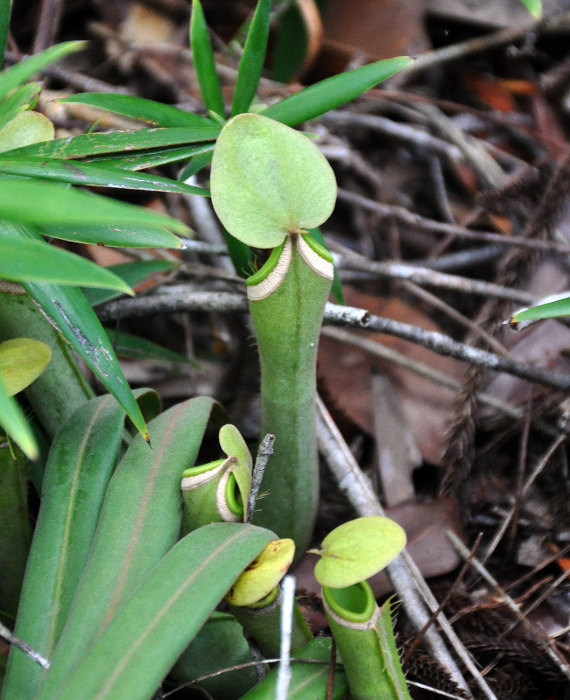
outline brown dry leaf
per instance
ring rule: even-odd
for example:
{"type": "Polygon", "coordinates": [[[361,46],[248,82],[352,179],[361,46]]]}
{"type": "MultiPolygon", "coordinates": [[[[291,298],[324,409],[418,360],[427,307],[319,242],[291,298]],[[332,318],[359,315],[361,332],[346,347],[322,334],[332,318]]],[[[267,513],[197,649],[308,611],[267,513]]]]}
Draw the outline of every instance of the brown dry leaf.
{"type": "MultiPolygon", "coordinates": [[[[427,503],[409,504],[386,509],[385,514],[403,527],[406,532],[408,541],[406,547],[424,577],[440,576],[455,569],[460,562],[460,558],[445,534],[446,530],[452,530],[458,537],[463,538],[459,509],[455,498],[439,498],[427,503]]],[[[319,557],[313,554],[306,554],[294,571],[299,590],[314,595],[320,595],[320,586],[314,577],[314,566],[319,557]]],[[[370,583],[377,597],[390,592],[393,588],[386,574],[382,571],[371,578],[370,583]]]]}
{"type": "MultiPolygon", "coordinates": [[[[385,372],[395,385],[403,413],[424,459],[435,464],[439,463],[445,431],[453,413],[454,392],[416,374],[372,355],[365,351],[323,336],[320,342],[318,368],[318,375],[325,395],[335,409],[368,434],[373,434],[373,421],[371,395],[371,374],[374,370],[385,372]]],[[[395,298],[388,301],[347,288],[345,292],[347,305],[364,308],[375,314],[418,326],[428,330],[441,330],[425,314],[395,298]]],[[[381,344],[394,349],[412,359],[458,379],[462,376],[462,365],[456,360],[436,354],[420,346],[392,336],[361,332],[381,344]]]]}

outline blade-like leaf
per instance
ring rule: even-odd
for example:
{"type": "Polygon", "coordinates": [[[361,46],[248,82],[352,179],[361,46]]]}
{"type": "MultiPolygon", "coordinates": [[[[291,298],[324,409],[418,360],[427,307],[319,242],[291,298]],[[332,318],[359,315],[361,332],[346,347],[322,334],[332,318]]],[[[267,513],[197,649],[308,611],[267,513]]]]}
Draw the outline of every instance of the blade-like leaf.
{"type": "MultiPolygon", "coordinates": [[[[37,699],[59,698],[61,689],[91,645],[103,632],[117,611],[176,541],[180,529],[181,511],[179,485],[181,472],[196,460],[205,429],[215,403],[207,397],[199,397],[174,406],[149,423],[151,447],[136,435],[118,466],[108,487],[88,562],[74,599],[72,608],[59,643],[52,657],[52,665],[37,699]]],[[[93,697],[81,692],[78,697],[93,697]]]]}
{"type": "Polygon", "coordinates": [[[32,431],[26,420],[26,419],[16,400],[9,396],[0,379],[0,424],[7,435],[9,435],[29,459],[36,459],[38,455],[38,448],[32,431]]]}
{"type": "Polygon", "coordinates": [[[555,298],[546,298],[540,303],[533,306],[516,311],[511,317],[510,322],[513,325],[526,321],[533,321],[570,315],[570,296],[568,292],[563,293],[555,296],[555,298]]]}
{"type": "Polygon", "coordinates": [[[265,59],[270,22],[271,0],[259,0],[257,7],[252,20],[240,61],[233,99],[231,116],[248,111],[256,92],[265,59]]]}
{"type": "Polygon", "coordinates": [[[18,239],[9,234],[10,229],[0,224],[0,278],[16,282],[41,281],[67,285],[108,288],[133,295],[132,289],[117,276],[103,268],[77,255],[50,245],[40,240],[18,239]]]}
{"type": "Polygon", "coordinates": [[[207,109],[223,117],[225,113],[224,102],[220,82],[217,74],[213,52],[200,0],[193,0],[190,27],[190,43],[195,68],[203,99],[207,109]]]}
{"type": "Polygon", "coordinates": [[[107,389],[120,403],[139,432],[146,437],[147,431],[144,419],[121,369],[107,335],[102,327],[93,310],[79,289],[60,287],[46,283],[23,283],[24,288],[40,305],[44,312],[57,327],[79,355],[107,389]]]}
{"type": "Polygon", "coordinates": [[[144,98],[127,95],[94,92],[77,94],[58,100],[61,102],[82,103],[131,118],[137,119],[163,127],[197,127],[212,126],[212,122],[206,118],[166,104],[144,98]]]}
{"type": "Polygon", "coordinates": [[[88,192],[73,189],[61,184],[35,181],[0,175],[0,218],[41,226],[58,225],[87,226],[99,225],[126,226],[139,226],[147,229],[169,229],[183,235],[188,233],[187,227],[176,219],[162,215],[150,210],[88,192]]]}
{"type": "MultiPolygon", "coordinates": [[[[129,287],[134,287],[157,272],[169,271],[177,267],[177,263],[169,260],[155,259],[157,260],[141,260],[109,266],[105,269],[122,279],[129,287]]],[[[119,295],[112,291],[101,289],[84,289],[84,294],[91,305],[94,306],[117,297],[119,295]]]]}
{"type": "Polygon", "coordinates": [[[529,11],[532,14],[538,19],[540,19],[542,12],[542,4],[541,0],[520,0],[526,7],[529,11]]]}
{"type": "MultiPolygon", "coordinates": [[[[123,407],[136,428],[146,438],[148,434],[143,416],[122,371],[106,334],[92,308],[80,290],[73,287],[63,287],[47,283],[26,281],[21,284],[41,307],[43,312],[108,390],[123,407]]],[[[0,233],[7,237],[38,240],[39,235],[27,227],[0,221],[0,233]]]]}
{"type": "Polygon", "coordinates": [[[58,695],[58,700],[74,700],[78,697],[98,698],[104,700],[115,698],[128,698],[132,700],[144,700],[150,696],[187,645],[197,633],[237,576],[255,557],[274,536],[270,531],[238,523],[213,523],[189,534],[168,553],[122,608],[90,650],[71,678],[58,695]]]}
{"type": "Polygon", "coordinates": [[[318,116],[352,100],[411,63],[412,59],[405,57],[396,57],[376,62],[326,79],[308,87],[293,95],[269,107],[262,112],[263,116],[269,117],[283,123],[291,126],[318,116]]]}
{"type": "MultiPolygon", "coordinates": [[[[209,160],[214,147],[214,143],[208,143],[195,146],[186,146],[180,147],[174,146],[155,149],[149,149],[130,155],[125,156],[125,153],[112,154],[98,158],[93,156],[88,159],[89,162],[98,163],[127,170],[135,171],[190,159],[194,160],[195,155],[209,154],[209,160]]],[[[187,178],[178,178],[183,181],[187,178]]]]}
{"type": "Polygon", "coordinates": [[[0,173],[69,183],[79,185],[180,193],[188,194],[209,195],[207,190],[163,177],[144,173],[133,173],[100,164],[88,163],[79,163],[36,157],[10,157],[0,155],[0,173]]]}
{"type": "Polygon", "coordinates": [[[189,127],[143,129],[132,131],[101,133],[81,134],[72,138],[63,138],[44,143],[32,145],[12,150],[9,155],[19,156],[32,156],[63,159],[74,158],[81,158],[125,151],[134,151],[159,147],[194,143],[215,140],[221,129],[221,126],[189,127]]]}
{"type": "MultiPolygon", "coordinates": [[[[114,467],[120,444],[125,413],[111,395],[90,400],[75,412],[56,435],[49,454],[42,490],[42,500],[27,567],[15,632],[46,657],[49,658],[61,633],[91,545],[107,485],[114,467]]],[[[11,652],[3,692],[3,700],[26,700],[34,696],[46,671],[19,650],[11,652]]]]}
{"type": "Polygon", "coordinates": [[[4,98],[12,89],[22,83],[49,64],[56,61],[70,53],[78,51],[85,47],[85,42],[77,41],[72,41],[59,44],[51,47],[40,53],[25,59],[13,66],[3,71],[0,75],[0,99],[4,98]]]}
{"type": "Polygon", "coordinates": [[[151,248],[155,247],[179,249],[184,246],[178,237],[167,231],[154,228],[129,225],[97,225],[83,226],[79,225],[72,226],[46,225],[42,226],[42,232],[46,235],[64,240],[82,243],[89,243],[99,245],[141,248],[151,248]]]}
{"type": "Polygon", "coordinates": [[[179,178],[180,180],[185,181],[194,175],[209,164],[211,162],[213,154],[213,146],[208,152],[204,152],[193,156],[187,166],[183,170],[179,178]]]}

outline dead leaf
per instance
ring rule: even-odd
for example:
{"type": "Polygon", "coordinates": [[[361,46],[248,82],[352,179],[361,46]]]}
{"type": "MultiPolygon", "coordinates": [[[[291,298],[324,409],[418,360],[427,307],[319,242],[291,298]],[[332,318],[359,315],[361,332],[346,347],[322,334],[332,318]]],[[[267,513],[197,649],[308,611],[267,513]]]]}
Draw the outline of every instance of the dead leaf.
{"type": "MultiPolygon", "coordinates": [[[[437,385],[413,372],[381,359],[362,349],[322,336],[319,349],[318,376],[325,395],[334,408],[368,434],[373,434],[373,421],[371,397],[371,374],[374,370],[385,372],[396,387],[403,413],[424,459],[435,464],[439,463],[442,451],[445,432],[453,413],[453,404],[455,392],[437,385]]],[[[345,288],[346,304],[367,309],[372,313],[415,325],[430,330],[441,330],[425,314],[394,297],[390,301],[345,288]]],[[[376,342],[396,350],[410,358],[458,379],[462,376],[462,365],[456,360],[436,354],[420,346],[392,336],[362,332],[376,342]]]]}

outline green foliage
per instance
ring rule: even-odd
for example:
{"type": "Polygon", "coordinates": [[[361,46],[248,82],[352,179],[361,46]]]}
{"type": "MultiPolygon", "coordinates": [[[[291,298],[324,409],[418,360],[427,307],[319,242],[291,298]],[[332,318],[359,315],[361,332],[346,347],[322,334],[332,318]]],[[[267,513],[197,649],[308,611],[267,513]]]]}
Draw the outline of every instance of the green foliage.
{"type": "MultiPolygon", "coordinates": [[[[24,335],[46,341],[54,359],[25,393],[41,426],[52,439],[44,480],[40,462],[30,472],[42,498],[24,582],[16,631],[51,660],[47,673],[15,649],[11,652],[3,699],[149,698],[228,591],[248,589],[237,602],[250,601],[249,572],[264,572],[268,542],[280,555],[269,558],[271,574],[253,598],[273,588],[292,558],[293,543],[277,541],[273,529],[291,531],[302,553],[310,538],[317,502],[316,447],[314,429],[315,356],[322,315],[334,272],[330,253],[303,230],[319,226],[332,212],[336,191],[332,169],[309,138],[288,128],[350,100],[409,63],[407,58],[390,59],[329,79],[263,110],[263,116],[250,114],[264,63],[270,20],[271,0],[260,0],[248,29],[230,109],[226,108],[201,4],[194,0],[190,32],[194,63],[209,118],[136,97],[95,93],[67,98],[149,123],[152,128],[114,133],[93,133],[53,140],[53,125],[34,110],[40,86],[25,82],[46,65],[82,47],[78,41],[55,46],[0,73],[0,277],[20,282],[26,293],[2,290],[0,297],[0,330],[3,338],[24,335]],[[258,503],[256,518],[267,530],[240,522],[207,524],[181,539],[180,474],[195,463],[215,403],[205,396],[192,399],[148,420],[143,406],[157,402],[149,393],[135,398],[121,370],[114,347],[179,359],[122,333],[102,327],[91,305],[127,292],[151,271],[165,268],[163,263],[137,263],[106,270],[52,246],[46,238],[119,246],[179,248],[189,229],[178,220],[76,188],[103,187],[207,195],[207,190],[189,185],[184,181],[209,164],[215,147],[212,180],[216,209],[228,230],[229,247],[239,273],[247,275],[252,269],[249,245],[275,249],[265,267],[247,283],[262,362],[263,431],[277,432],[276,451],[270,465],[291,465],[288,471],[270,468],[263,486],[271,492],[258,503]],[[69,349],[80,357],[111,395],[94,399],[69,349]],[[142,170],[177,161],[186,163],[179,181],[142,170]],[[125,414],[140,433],[133,438],[124,423],[125,414]],[[233,588],[242,570],[252,567],[237,588],[233,588]]],[[[247,517],[243,507],[250,488],[252,459],[245,443],[233,425],[222,427],[219,441],[229,467],[225,497],[242,507],[237,521],[247,517]]],[[[0,421],[31,458],[40,452],[17,403],[0,383],[0,421]]],[[[326,692],[328,668],[295,664],[290,698],[326,692]]],[[[329,659],[331,640],[318,640],[305,651],[310,658],[329,659]]],[[[10,3],[0,0],[0,49],[5,42],[10,3]]],[[[274,697],[271,677],[254,688],[252,697],[274,697]]],[[[346,694],[344,674],[337,672],[332,698],[346,694]]],[[[296,649],[308,639],[307,627],[299,618],[296,649]]],[[[12,488],[11,503],[23,508],[25,499],[12,488]]],[[[14,578],[13,601],[20,593],[21,573],[14,578]]],[[[278,639],[272,617],[271,645],[278,639]]]]}
{"type": "Polygon", "coordinates": [[[565,293],[546,298],[542,302],[527,308],[521,309],[515,312],[510,319],[510,324],[516,328],[519,324],[523,325],[527,322],[567,316],[570,315],[570,297],[566,291],[565,293]]]}
{"type": "Polygon", "coordinates": [[[530,13],[534,15],[538,19],[540,19],[542,12],[542,0],[521,0],[530,13]]]}

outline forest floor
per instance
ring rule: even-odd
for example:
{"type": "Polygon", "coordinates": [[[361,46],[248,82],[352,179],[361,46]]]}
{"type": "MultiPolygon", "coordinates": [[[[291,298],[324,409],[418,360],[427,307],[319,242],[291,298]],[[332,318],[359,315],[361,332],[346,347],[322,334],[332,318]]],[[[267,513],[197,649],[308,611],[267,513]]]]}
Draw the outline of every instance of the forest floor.
{"type": "MultiPolygon", "coordinates": [[[[329,0],[320,22],[313,2],[301,2],[303,31],[287,34],[276,16],[272,58],[257,98],[266,104],[313,81],[370,61],[402,54],[418,56],[414,66],[354,102],[305,125],[335,169],[339,188],[337,208],[322,230],[342,280],[346,305],[370,312],[367,329],[328,318],[323,329],[318,368],[320,394],[356,462],[369,477],[387,514],[406,527],[411,555],[462,645],[475,659],[476,678],[457,661],[475,697],[564,699],[570,684],[570,485],[567,444],[570,410],[570,329],[565,321],[549,320],[516,331],[507,324],[513,311],[542,297],[570,289],[570,256],[570,15],[569,2],[545,3],[544,19],[537,23],[516,0],[480,3],[439,0],[362,0],[356,13],[352,3],[329,0]],[[466,549],[454,545],[447,532],[453,532],[466,549]],[[296,54],[302,62],[290,69],[296,54]]],[[[132,129],[132,122],[77,105],[55,103],[56,97],[82,91],[125,92],[204,112],[188,46],[189,4],[183,0],[14,0],[10,60],[66,39],[89,39],[86,51],[47,71],[41,105],[62,135],[90,129],[132,129]]],[[[148,315],[141,319],[122,317],[120,326],[197,360],[201,367],[129,358],[123,365],[132,386],[154,386],[167,404],[199,394],[215,395],[252,445],[258,436],[258,364],[246,316],[228,312],[214,300],[218,292],[243,293],[243,285],[220,250],[223,240],[207,200],[137,194],[129,200],[175,214],[195,230],[202,252],[187,248],[175,273],[156,278],[142,292],[149,298],[148,315]],[[152,294],[168,289],[188,298],[188,310],[153,315],[152,294]],[[214,292],[211,307],[201,310],[192,295],[214,292]]],[[[407,679],[457,697],[466,697],[448,677],[445,659],[419,641],[405,602],[397,617],[407,679]]],[[[230,100],[240,48],[232,39],[253,8],[250,1],[211,0],[202,4],[215,39],[226,98],[230,100]]],[[[322,435],[322,494],[317,537],[353,515],[352,507],[326,466],[336,455],[322,435]]],[[[309,567],[301,563],[296,575],[315,629],[325,624],[309,567]]],[[[100,248],[81,249],[103,265],[129,260],[130,253],[100,248]]],[[[384,576],[374,580],[378,597],[389,594],[392,586],[384,576]]],[[[412,685],[413,698],[438,696],[412,685]]],[[[146,251],[138,255],[172,257],[172,252],[146,251]]]]}

